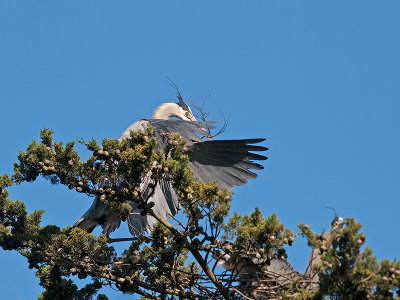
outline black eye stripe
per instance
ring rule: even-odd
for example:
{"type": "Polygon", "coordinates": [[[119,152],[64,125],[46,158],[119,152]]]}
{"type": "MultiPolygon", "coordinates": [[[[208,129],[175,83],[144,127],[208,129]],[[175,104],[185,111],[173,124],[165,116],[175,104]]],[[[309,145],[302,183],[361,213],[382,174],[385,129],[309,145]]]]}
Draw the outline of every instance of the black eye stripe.
{"type": "Polygon", "coordinates": [[[177,104],[185,111],[189,111],[187,112],[192,113],[190,108],[185,102],[181,101],[177,104]]]}

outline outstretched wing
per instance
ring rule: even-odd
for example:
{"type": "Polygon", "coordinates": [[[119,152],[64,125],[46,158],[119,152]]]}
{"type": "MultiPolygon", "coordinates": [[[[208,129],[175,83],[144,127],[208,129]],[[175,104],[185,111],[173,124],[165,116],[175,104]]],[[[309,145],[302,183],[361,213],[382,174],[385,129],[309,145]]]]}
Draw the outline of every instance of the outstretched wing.
{"type": "Polygon", "coordinates": [[[197,135],[204,135],[208,133],[203,129],[213,128],[212,122],[196,122],[176,120],[149,120],[149,122],[154,128],[154,134],[158,140],[161,147],[165,147],[165,142],[162,137],[162,132],[169,133],[178,132],[183,139],[187,140],[187,151],[190,160],[189,165],[197,179],[207,183],[214,181],[222,188],[231,188],[237,185],[243,185],[247,183],[247,179],[252,179],[258,177],[255,173],[249,170],[260,170],[264,167],[252,161],[268,159],[266,157],[252,152],[266,151],[268,148],[260,146],[254,145],[266,139],[224,140],[214,140],[204,141],[197,135]]]}
{"type": "Polygon", "coordinates": [[[154,135],[159,142],[159,146],[162,150],[165,146],[167,141],[162,136],[163,133],[179,133],[183,139],[187,140],[187,144],[191,146],[194,142],[198,142],[202,141],[199,135],[202,136],[209,134],[205,129],[211,129],[215,128],[212,124],[216,122],[210,121],[194,121],[172,120],[163,120],[153,119],[148,121],[154,128],[154,135]]]}
{"type": "Polygon", "coordinates": [[[249,151],[265,151],[269,149],[262,146],[252,145],[263,141],[266,139],[245,139],[241,140],[214,140],[192,143],[194,144],[188,147],[188,153],[190,161],[189,165],[197,179],[207,183],[215,180],[221,188],[231,188],[237,185],[243,185],[247,183],[247,179],[253,179],[257,177],[255,173],[249,170],[260,170],[264,167],[252,161],[255,160],[266,160],[267,157],[249,151]]]}

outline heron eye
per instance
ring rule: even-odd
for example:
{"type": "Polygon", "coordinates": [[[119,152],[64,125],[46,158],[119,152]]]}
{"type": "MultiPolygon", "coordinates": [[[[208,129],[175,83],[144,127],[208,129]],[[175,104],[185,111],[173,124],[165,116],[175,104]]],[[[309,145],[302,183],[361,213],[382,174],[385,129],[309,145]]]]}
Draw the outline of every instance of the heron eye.
{"type": "Polygon", "coordinates": [[[189,118],[190,116],[190,114],[187,110],[185,113],[185,116],[189,118]]]}

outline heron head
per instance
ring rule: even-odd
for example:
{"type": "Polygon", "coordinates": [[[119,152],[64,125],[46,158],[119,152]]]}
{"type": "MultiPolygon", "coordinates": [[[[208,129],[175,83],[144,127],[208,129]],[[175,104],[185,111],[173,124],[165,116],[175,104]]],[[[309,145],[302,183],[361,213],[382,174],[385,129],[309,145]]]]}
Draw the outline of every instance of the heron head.
{"type": "Polygon", "coordinates": [[[178,97],[179,101],[177,104],[178,106],[178,111],[176,115],[176,117],[186,121],[196,121],[196,119],[193,114],[189,106],[183,101],[182,97],[178,97]]]}
{"type": "Polygon", "coordinates": [[[189,106],[180,98],[178,103],[165,103],[159,106],[155,111],[153,115],[153,119],[162,119],[166,120],[172,117],[174,117],[187,121],[196,121],[196,120],[189,106]]]}

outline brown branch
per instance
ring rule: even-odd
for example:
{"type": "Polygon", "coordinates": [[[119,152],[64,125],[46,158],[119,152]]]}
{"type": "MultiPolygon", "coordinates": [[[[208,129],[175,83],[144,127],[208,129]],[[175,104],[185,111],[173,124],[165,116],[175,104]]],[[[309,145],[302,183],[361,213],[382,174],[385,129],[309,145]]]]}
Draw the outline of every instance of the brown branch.
{"type": "Polygon", "coordinates": [[[156,211],[152,209],[149,209],[149,215],[153,216],[155,219],[161,223],[166,227],[173,233],[177,236],[182,237],[183,235],[183,233],[172,225],[165,219],[156,211]]]}
{"type": "Polygon", "coordinates": [[[232,290],[237,293],[241,296],[247,300],[256,300],[253,298],[247,297],[247,296],[234,287],[233,286],[232,290]]]}
{"type": "Polygon", "coordinates": [[[189,249],[192,254],[196,260],[210,279],[217,288],[221,293],[225,299],[230,299],[230,296],[228,291],[221,283],[216,277],[215,275],[209,267],[207,263],[203,258],[197,249],[190,247],[189,249]]]}
{"type": "Polygon", "coordinates": [[[188,227],[186,225],[186,227],[175,217],[171,214],[168,215],[175,220],[182,228],[186,231],[188,227]]]}
{"type": "MultiPolygon", "coordinates": [[[[197,249],[193,248],[189,243],[188,247],[190,251],[204,271],[213,283],[221,293],[225,299],[230,299],[229,293],[222,284],[218,280],[215,276],[214,274],[209,267],[207,263],[203,258],[197,249]]],[[[178,237],[182,237],[183,233],[174,227],[157,212],[151,209],[149,209],[149,214],[155,218],[166,227],[174,234],[178,237]]],[[[141,195],[139,197],[143,198],[141,195]]]]}
{"type": "Polygon", "coordinates": [[[151,237],[143,236],[139,237],[141,238],[138,237],[120,238],[112,238],[108,237],[107,242],[108,243],[112,243],[126,241],[130,241],[141,240],[142,237],[144,241],[149,242],[153,240],[151,237]]]}
{"type": "MultiPolygon", "coordinates": [[[[148,290],[156,292],[166,296],[171,295],[181,296],[185,296],[187,297],[186,293],[182,293],[181,291],[174,289],[174,290],[166,288],[160,289],[157,288],[153,285],[151,285],[142,281],[136,280],[135,279],[135,283],[137,283],[139,287],[140,286],[148,290]]],[[[158,299],[158,297],[154,297],[157,299],[158,299]]]]}
{"type": "MultiPolygon", "coordinates": [[[[205,105],[207,101],[207,98],[205,98],[200,106],[196,101],[192,100],[189,101],[194,109],[195,113],[194,112],[195,117],[202,121],[210,121],[210,120],[207,120],[209,114],[210,113],[205,111],[205,105]]],[[[225,116],[220,110],[219,112],[222,117],[224,121],[223,125],[220,129],[216,134],[211,134],[211,130],[209,129],[205,130],[209,133],[205,137],[212,139],[226,131],[229,121],[229,113],[226,118],[225,116]]],[[[216,120],[212,120],[211,121],[215,121],[216,120]]]]}
{"type": "Polygon", "coordinates": [[[137,293],[147,298],[152,299],[159,299],[159,297],[151,295],[151,294],[144,291],[137,289],[139,290],[135,291],[137,293]]]}

